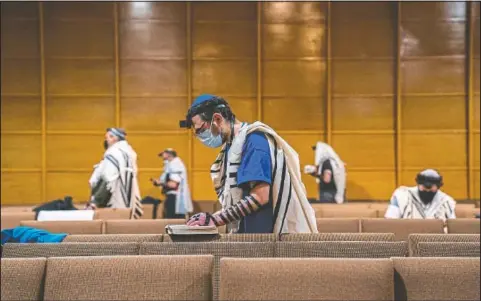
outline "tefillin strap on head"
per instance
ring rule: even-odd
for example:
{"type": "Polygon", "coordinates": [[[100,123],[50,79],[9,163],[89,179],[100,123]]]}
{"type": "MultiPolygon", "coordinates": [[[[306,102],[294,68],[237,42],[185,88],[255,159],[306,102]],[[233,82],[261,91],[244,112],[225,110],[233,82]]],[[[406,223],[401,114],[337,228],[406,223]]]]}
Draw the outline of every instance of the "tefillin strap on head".
{"type": "Polygon", "coordinates": [[[192,120],[191,122],[192,117],[201,113],[212,113],[216,109],[230,106],[228,104],[223,98],[214,96],[210,99],[190,108],[187,113],[185,120],[178,121],[181,128],[192,128],[192,120]]]}

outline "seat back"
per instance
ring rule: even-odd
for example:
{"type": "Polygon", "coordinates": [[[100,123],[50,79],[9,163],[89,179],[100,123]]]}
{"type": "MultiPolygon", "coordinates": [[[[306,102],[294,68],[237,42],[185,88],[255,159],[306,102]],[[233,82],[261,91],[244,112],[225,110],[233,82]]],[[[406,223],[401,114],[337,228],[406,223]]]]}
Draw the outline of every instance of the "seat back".
{"type": "Polygon", "coordinates": [[[17,211],[3,211],[2,209],[1,214],[1,229],[7,229],[14,228],[21,225],[21,221],[25,221],[29,220],[34,221],[35,219],[35,212],[29,211],[31,212],[17,211]]]}
{"type": "Polygon", "coordinates": [[[23,226],[27,226],[45,230],[54,233],[80,234],[102,234],[102,226],[103,222],[100,220],[92,220],[88,221],[22,221],[21,224],[23,226]]]}
{"type": "Polygon", "coordinates": [[[219,262],[222,257],[274,257],[274,242],[218,242],[196,243],[184,243],[142,243],[141,245],[140,254],[147,255],[214,255],[213,286],[213,299],[218,301],[219,267],[219,262]]]}
{"type": "Polygon", "coordinates": [[[480,235],[474,234],[412,234],[408,236],[409,252],[409,256],[414,257],[419,256],[418,249],[418,244],[422,242],[457,242],[455,243],[464,242],[475,242],[480,243],[480,235]]]}
{"type": "Polygon", "coordinates": [[[341,259],[319,258],[251,258],[247,259],[233,258],[222,258],[220,266],[220,300],[393,300],[393,273],[392,264],[389,259],[341,259]]]}
{"type": "Polygon", "coordinates": [[[0,300],[42,300],[43,294],[43,281],[46,265],[46,258],[1,258],[1,296],[0,300]]]}
{"type": "Polygon", "coordinates": [[[394,241],[394,233],[294,233],[292,234],[282,234],[280,237],[280,241],[394,241]]]}
{"type": "Polygon", "coordinates": [[[476,211],[479,212],[479,208],[477,209],[475,208],[475,204],[463,204],[457,203],[455,209],[456,218],[474,218],[474,215],[476,211]]]}
{"type": "Polygon", "coordinates": [[[353,233],[360,232],[360,224],[359,219],[353,218],[317,218],[316,221],[319,234],[320,233],[353,233]]]}
{"type": "Polygon", "coordinates": [[[99,235],[67,235],[63,242],[139,242],[162,242],[164,235],[160,234],[103,234],[99,235]]]}
{"type": "Polygon", "coordinates": [[[80,301],[91,300],[201,300],[211,300],[212,256],[106,256],[104,257],[74,257],[52,258],[48,259],[44,299],[53,301],[58,300],[76,300],[80,301]]]}
{"type": "Polygon", "coordinates": [[[480,242],[422,242],[418,244],[418,253],[420,257],[480,257],[480,242]]]}
{"type": "Polygon", "coordinates": [[[183,219],[167,219],[145,220],[109,220],[105,221],[105,233],[108,234],[165,234],[165,226],[172,224],[184,224],[187,222],[183,219]]]}
{"type": "Polygon", "coordinates": [[[457,234],[480,234],[480,219],[476,218],[472,218],[470,219],[467,218],[463,219],[448,219],[447,222],[448,233],[457,234]]]}
{"type": "Polygon", "coordinates": [[[323,207],[316,215],[316,217],[320,215],[321,218],[377,218],[378,214],[376,209],[366,208],[355,206],[352,207],[343,205],[335,206],[323,207]]]}
{"type": "Polygon", "coordinates": [[[95,211],[94,219],[103,220],[129,220],[131,217],[132,208],[101,208],[96,210],[95,211]]]}
{"type": "Polygon", "coordinates": [[[410,258],[392,258],[395,271],[395,300],[480,300],[480,258],[447,258],[435,257],[429,258],[412,257],[410,258]]]}
{"type": "MultiPolygon", "coordinates": [[[[275,234],[255,233],[245,233],[247,234],[241,233],[243,234],[221,234],[218,236],[204,241],[217,242],[273,242],[277,240],[275,234]]],[[[166,234],[164,236],[164,242],[173,242],[170,236],[166,234]]]]}
{"type": "Polygon", "coordinates": [[[139,244],[134,242],[126,243],[109,242],[107,243],[96,242],[90,243],[70,242],[72,243],[52,243],[30,244],[26,244],[6,243],[3,249],[3,257],[7,258],[30,257],[56,257],[79,256],[93,256],[126,255],[139,255],[139,244]]]}
{"type": "Polygon", "coordinates": [[[402,257],[407,255],[407,242],[391,242],[369,241],[362,242],[356,241],[311,241],[307,242],[280,242],[276,243],[275,257],[315,257],[338,258],[379,258],[402,257]]]}
{"type": "Polygon", "coordinates": [[[384,219],[381,218],[377,219],[361,219],[361,232],[366,233],[395,233],[395,240],[400,241],[407,241],[409,234],[418,233],[444,233],[444,224],[442,220],[436,219],[384,219]]]}

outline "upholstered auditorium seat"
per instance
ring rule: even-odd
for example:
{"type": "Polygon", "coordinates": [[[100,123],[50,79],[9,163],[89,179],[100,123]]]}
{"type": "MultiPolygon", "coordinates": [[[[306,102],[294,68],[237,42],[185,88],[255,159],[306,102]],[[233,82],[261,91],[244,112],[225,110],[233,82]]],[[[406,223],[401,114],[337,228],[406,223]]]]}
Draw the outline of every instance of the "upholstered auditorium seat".
{"type": "Polygon", "coordinates": [[[474,218],[469,219],[465,218],[467,219],[451,219],[447,220],[447,223],[448,233],[457,234],[480,234],[480,219],[474,218]]]}
{"type": "Polygon", "coordinates": [[[311,241],[307,242],[280,242],[276,243],[275,257],[307,257],[346,258],[385,258],[406,256],[408,252],[407,242],[393,242],[365,241],[361,242],[357,241],[311,241]]]}
{"type": "Polygon", "coordinates": [[[381,218],[377,219],[361,219],[361,232],[366,233],[395,233],[395,240],[402,241],[407,241],[409,234],[418,233],[444,233],[444,224],[442,220],[436,219],[386,219],[381,218]]]}
{"type": "Polygon", "coordinates": [[[89,221],[22,221],[21,224],[23,226],[27,226],[45,230],[54,233],[82,234],[102,234],[102,229],[103,221],[99,220],[93,220],[89,221]]]}
{"type": "Polygon", "coordinates": [[[0,300],[4,301],[13,300],[18,301],[43,300],[43,282],[46,265],[46,258],[1,258],[1,296],[0,300]]]}
{"type": "Polygon", "coordinates": [[[410,234],[408,238],[409,250],[409,255],[414,257],[419,256],[418,251],[418,244],[422,242],[457,242],[455,243],[462,242],[475,242],[480,243],[480,234],[410,234]]]}
{"type": "Polygon", "coordinates": [[[236,258],[222,258],[220,265],[220,300],[393,300],[393,273],[392,262],[388,259],[354,259],[320,258],[250,258],[246,259],[236,258]]]}
{"type": "Polygon", "coordinates": [[[105,233],[108,234],[161,234],[165,233],[165,226],[171,224],[185,224],[187,220],[181,219],[158,219],[154,220],[109,220],[105,221],[105,233]]]}
{"type": "Polygon", "coordinates": [[[1,229],[8,229],[20,226],[21,222],[21,221],[25,221],[29,220],[34,221],[35,219],[35,212],[11,211],[3,211],[3,209],[2,208],[1,215],[1,229]]]}
{"type": "Polygon", "coordinates": [[[212,300],[211,285],[213,256],[102,256],[100,257],[74,257],[48,258],[45,286],[44,300],[56,301],[73,300],[83,301],[92,300],[100,301],[123,300],[212,300]]]}
{"type": "Polygon", "coordinates": [[[64,242],[162,242],[164,235],[160,234],[102,234],[100,235],[68,235],[64,240],[64,242]]]}
{"type": "Polygon", "coordinates": [[[96,242],[90,243],[72,242],[70,243],[57,243],[25,244],[21,244],[9,243],[5,244],[3,251],[3,257],[54,257],[77,256],[93,256],[128,255],[139,255],[139,243],[132,242],[128,243],[108,242],[96,242]]]}
{"type": "MultiPolygon", "coordinates": [[[[355,218],[317,218],[316,220],[317,226],[319,233],[353,233],[360,232],[360,223],[359,219],[355,218]]],[[[386,231],[382,232],[385,233],[386,231]]]]}
{"type": "Polygon", "coordinates": [[[480,257],[480,242],[422,242],[418,244],[418,251],[419,257],[480,257]]]}
{"type": "Polygon", "coordinates": [[[429,258],[412,257],[410,258],[392,258],[395,271],[395,300],[480,300],[480,258],[441,258],[443,257],[429,258]]]}
{"type": "Polygon", "coordinates": [[[394,233],[293,233],[291,234],[282,234],[280,237],[280,241],[394,241],[394,233]]]}

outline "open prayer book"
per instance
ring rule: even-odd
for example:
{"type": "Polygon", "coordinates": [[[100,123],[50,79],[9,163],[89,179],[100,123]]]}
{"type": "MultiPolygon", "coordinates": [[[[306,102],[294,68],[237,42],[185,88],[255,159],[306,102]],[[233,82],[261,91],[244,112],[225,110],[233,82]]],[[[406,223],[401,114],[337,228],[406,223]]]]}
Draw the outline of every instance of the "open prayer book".
{"type": "Polygon", "coordinates": [[[168,225],[164,228],[166,229],[166,233],[170,235],[215,235],[219,234],[218,230],[216,226],[197,226],[177,225],[168,225]]]}

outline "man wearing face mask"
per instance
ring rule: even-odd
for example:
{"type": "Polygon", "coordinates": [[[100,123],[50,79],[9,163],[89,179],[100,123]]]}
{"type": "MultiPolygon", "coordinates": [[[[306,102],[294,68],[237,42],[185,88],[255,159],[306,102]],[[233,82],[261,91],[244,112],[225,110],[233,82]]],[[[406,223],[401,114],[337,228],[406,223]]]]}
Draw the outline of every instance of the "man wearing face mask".
{"type": "Polygon", "coordinates": [[[105,207],[112,208],[132,208],[132,214],[131,218],[135,219],[139,218],[143,214],[139,188],[137,178],[137,154],[128,143],[126,140],[126,134],[123,129],[115,128],[108,128],[105,137],[105,142],[104,146],[106,149],[103,159],[96,168],[90,180],[92,190],[90,203],[87,207],[92,209],[105,207]]]}
{"type": "Polygon", "coordinates": [[[455,213],[455,208],[456,202],[447,194],[440,190],[443,184],[442,176],[435,169],[427,169],[422,171],[417,175],[416,180],[417,186],[411,187],[401,186],[394,192],[384,218],[426,219],[441,219],[443,220],[456,218],[455,213]]]}
{"type": "Polygon", "coordinates": [[[249,124],[237,120],[228,103],[222,98],[213,95],[205,94],[196,98],[188,112],[185,121],[181,121],[181,127],[192,128],[196,137],[207,147],[216,148],[222,147],[210,170],[216,192],[222,207],[220,211],[213,213],[200,213],[193,216],[187,224],[191,226],[214,225],[218,227],[226,225],[229,233],[317,233],[315,214],[307,199],[305,189],[301,179],[298,155],[273,129],[260,122],[249,124]]]}
{"type": "Polygon", "coordinates": [[[156,186],[162,186],[162,192],[165,194],[166,198],[164,202],[164,218],[185,218],[187,214],[191,213],[193,210],[193,206],[189,189],[186,169],[184,164],[177,154],[175,150],[169,147],[158,155],[164,159],[164,171],[160,178],[161,179],[152,179],[153,184],[156,186]]]}

